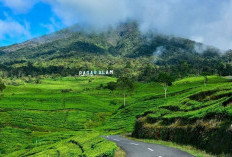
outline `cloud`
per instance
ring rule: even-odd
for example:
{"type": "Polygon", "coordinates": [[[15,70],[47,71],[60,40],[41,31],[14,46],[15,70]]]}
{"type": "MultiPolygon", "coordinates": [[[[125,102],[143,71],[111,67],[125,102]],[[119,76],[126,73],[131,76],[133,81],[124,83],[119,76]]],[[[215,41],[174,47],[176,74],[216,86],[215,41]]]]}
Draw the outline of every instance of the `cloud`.
{"type": "Polygon", "coordinates": [[[0,2],[2,2],[6,7],[10,8],[13,12],[20,13],[26,13],[40,0],[0,0],[0,2]]]}
{"type": "Polygon", "coordinates": [[[127,7],[128,7],[127,0],[99,0],[101,1],[91,0],[43,0],[46,2],[52,5],[53,7],[53,11],[63,20],[64,24],[69,25],[71,25],[77,23],[87,26],[94,26],[96,29],[101,28],[101,29],[107,27],[105,26],[114,25],[121,21],[125,21],[130,15],[132,12],[129,11],[127,7]]]}
{"type": "MultiPolygon", "coordinates": [[[[78,24],[87,28],[98,30],[105,30],[110,26],[115,26],[127,20],[136,20],[139,24],[141,31],[146,32],[151,31],[168,35],[172,35],[187,38],[223,49],[232,49],[232,0],[222,0],[218,1],[206,0],[162,0],[0,0],[4,5],[8,7],[14,12],[18,14],[27,13],[36,3],[40,2],[49,4],[55,15],[62,21],[62,24],[58,23],[53,20],[49,23],[41,24],[40,27],[46,27],[50,33],[60,28],[59,25],[66,26],[70,26],[74,24],[78,24]]],[[[16,26],[18,30],[20,28],[20,24],[16,26]]],[[[48,17],[51,19],[54,17],[48,17]]],[[[25,27],[21,25],[21,27],[25,27]]]]}
{"type": "Polygon", "coordinates": [[[158,46],[154,52],[153,51],[154,63],[158,61],[159,56],[163,54],[163,52],[167,49],[163,46],[159,46],[159,48],[158,46]]]}
{"type": "Polygon", "coordinates": [[[29,30],[30,27],[28,23],[26,23],[23,25],[9,18],[5,19],[7,20],[1,20],[0,18],[0,40],[7,42],[7,41],[14,40],[16,42],[18,41],[22,41],[22,39],[30,38],[31,36],[29,30]]]}
{"type": "Polygon", "coordinates": [[[232,5],[232,1],[230,0],[213,1],[209,0],[201,1],[203,0],[193,0],[189,1],[183,0],[114,0],[42,0],[45,2],[50,4],[58,17],[60,17],[65,25],[71,25],[77,23],[86,26],[90,26],[95,29],[104,29],[108,26],[114,26],[121,22],[131,19],[138,21],[141,29],[143,31],[151,30],[155,32],[183,37],[195,40],[224,49],[232,48],[232,5]]]}
{"type": "Polygon", "coordinates": [[[39,25],[47,29],[48,31],[48,33],[52,33],[56,31],[57,30],[58,30],[62,28],[63,24],[51,17],[49,21],[51,22],[47,24],[46,22],[46,24],[42,23],[39,25]]]}

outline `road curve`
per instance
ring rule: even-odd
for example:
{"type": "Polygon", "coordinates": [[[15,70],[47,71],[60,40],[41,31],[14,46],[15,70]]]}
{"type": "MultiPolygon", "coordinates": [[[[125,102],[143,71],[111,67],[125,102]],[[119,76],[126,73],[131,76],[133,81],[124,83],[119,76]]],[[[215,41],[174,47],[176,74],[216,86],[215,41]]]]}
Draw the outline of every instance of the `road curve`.
{"type": "Polygon", "coordinates": [[[124,138],[118,135],[115,135],[111,136],[103,136],[110,141],[114,142],[126,152],[127,157],[194,157],[194,156],[188,153],[175,148],[173,148],[166,146],[155,144],[146,143],[142,142],[139,142],[124,138]]]}

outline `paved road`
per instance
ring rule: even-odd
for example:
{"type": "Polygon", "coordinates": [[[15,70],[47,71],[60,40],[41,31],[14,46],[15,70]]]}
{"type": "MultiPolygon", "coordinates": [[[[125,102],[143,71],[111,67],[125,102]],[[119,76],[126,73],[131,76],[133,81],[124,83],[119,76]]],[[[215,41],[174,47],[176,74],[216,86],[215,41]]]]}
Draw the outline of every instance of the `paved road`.
{"type": "Polygon", "coordinates": [[[228,80],[232,80],[232,76],[226,76],[225,78],[230,79],[228,80]]]}
{"type": "Polygon", "coordinates": [[[115,136],[107,136],[103,137],[105,138],[116,143],[119,146],[126,152],[127,156],[128,157],[195,157],[190,154],[182,151],[181,150],[165,146],[155,144],[151,144],[142,142],[139,142],[127,139],[117,135],[113,135],[115,136]]]}

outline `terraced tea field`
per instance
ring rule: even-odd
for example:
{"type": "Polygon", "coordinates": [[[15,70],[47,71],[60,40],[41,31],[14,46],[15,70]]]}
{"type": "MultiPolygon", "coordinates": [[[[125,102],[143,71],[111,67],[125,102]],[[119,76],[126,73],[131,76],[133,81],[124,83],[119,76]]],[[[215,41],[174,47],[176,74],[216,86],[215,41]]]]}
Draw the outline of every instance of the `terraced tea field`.
{"type": "Polygon", "coordinates": [[[118,105],[109,105],[111,100],[115,98],[115,96],[110,94],[108,90],[99,90],[95,89],[101,84],[116,80],[113,78],[70,78],[43,79],[41,84],[29,83],[22,82],[24,84],[16,86],[9,85],[0,98],[0,154],[3,156],[27,156],[31,155],[36,156],[52,155],[59,154],[62,156],[75,156],[80,154],[91,156],[91,151],[95,154],[113,153],[116,147],[116,145],[101,138],[99,133],[91,131],[92,129],[101,124],[104,119],[112,114],[118,107],[118,105]],[[65,90],[69,92],[63,93],[62,90],[65,90]],[[82,150],[79,148],[83,146],[82,150]]]}
{"type": "MultiPolygon", "coordinates": [[[[159,101],[156,106],[142,114],[138,119],[133,134],[135,137],[144,138],[160,139],[162,140],[175,142],[187,145],[190,144],[195,146],[201,149],[218,154],[224,153],[227,154],[231,153],[231,140],[232,134],[231,130],[232,112],[232,98],[231,100],[232,92],[232,83],[225,83],[222,79],[221,82],[213,81],[211,77],[211,82],[205,87],[200,86],[189,90],[185,92],[170,98],[168,102],[160,104],[159,101]]],[[[180,81],[175,82],[176,85],[184,83],[184,79],[180,81]]],[[[196,84],[197,81],[190,82],[186,81],[187,84],[196,84]]]]}
{"type": "MultiPolygon", "coordinates": [[[[117,146],[113,143],[107,141],[101,137],[102,135],[117,134],[132,132],[139,137],[148,137],[153,138],[155,134],[150,134],[150,128],[157,130],[156,126],[163,127],[186,126],[188,122],[189,125],[202,124],[217,128],[222,126],[226,122],[225,118],[231,117],[232,113],[231,106],[231,83],[227,79],[215,76],[210,76],[206,88],[203,83],[203,77],[198,77],[188,78],[174,82],[173,86],[168,88],[168,95],[167,99],[164,98],[163,89],[161,85],[157,83],[135,83],[135,88],[133,92],[127,95],[126,102],[126,107],[123,107],[123,100],[122,93],[117,90],[113,92],[103,87],[109,82],[116,81],[116,78],[106,77],[83,77],[45,78],[41,79],[41,83],[29,82],[18,80],[13,80],[16,84],[12,83],[12,80],[4,80],[8,84],[0,98],[0,156],[44,156],[48,155],[53,156],[113,156],[117,146]],[[141,125],[147,132],[139,131],[138,122],[142,121],[141,125]],[[137,121],[135,132],[134,129],[136,117],[142,117],[137,121]],[[214,118],[219,116],[219,119],[214,118]]],[[[160,139],[169,140],[169,136],[163,131],[159,136],[160,139]]]]}

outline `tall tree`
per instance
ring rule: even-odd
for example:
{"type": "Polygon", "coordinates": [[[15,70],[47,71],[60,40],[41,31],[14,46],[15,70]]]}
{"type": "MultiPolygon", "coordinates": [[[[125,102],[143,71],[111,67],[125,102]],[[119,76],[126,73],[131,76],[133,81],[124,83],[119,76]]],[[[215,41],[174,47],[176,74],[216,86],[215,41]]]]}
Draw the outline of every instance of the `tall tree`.
{"type": "MultiPolygon", "coordinates": [[[[61,90],[62,95],[63,94],[62,106],[65,111],[66,108],[66,94],[70,92],[72,90],[70,89],[63,89],[64,90],[61,90]]],[[[69,113],[69,111],[67,110],[65,115],[64,122],[67,122],[68,117],[69,113]]]]}
{"type": "Polygon", "coordinates": [[[3,83],[1,79],[0,80],[0,91],[3,92],[3,91],[6,87],[4,83],[3,83]]]}
{"type": "Polygon", "coordinates": [[[162,73],[159,73],[158,79],[158,83],[159,81],[162,85],[164,89],[164,95],[166,99],[167,95],[168,86],[171,86],[172,84],[173,79],[169,74],[161,72],[162,73]]]}
{"type": "Polygon", "coordinates": [[[63,89],[62,91],[61,89],[62,96],[63,94],[62,103],[62,108],[65,109],[66,107],[66,94],[70,92],[72,90],[70,89],[63,89]]]}
{"type": "Polygon", "coordinates": [[[126,94],[133,91],[134,89],[134,84],[132,80],[130,78],[126,77],[120,77],[117,81],[117,88],[122,91],[124,100],[123,103],[125,107],[126,105],[126,94]]]}
{"type": "Polygon", "coordinates": [[[204,78],[204,85],[206,88],[206,85],[208,81],[208,77],[206,76],[209,75],[205,72],[203,73],[202,74],[204,78]]]}

